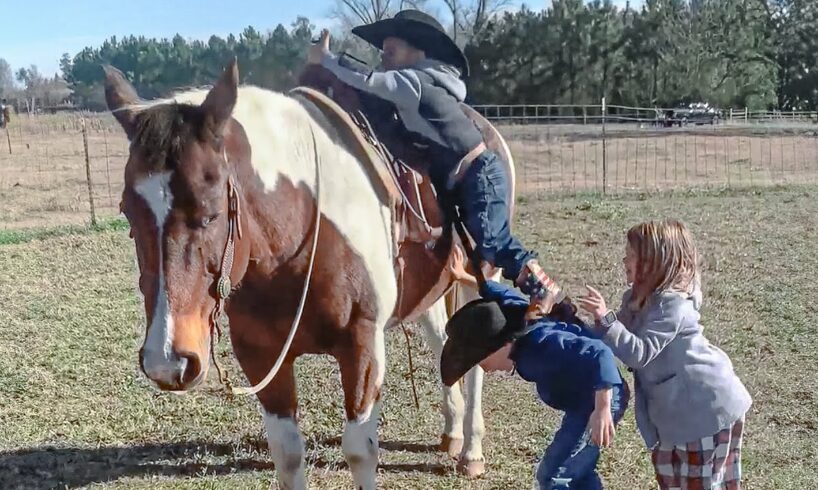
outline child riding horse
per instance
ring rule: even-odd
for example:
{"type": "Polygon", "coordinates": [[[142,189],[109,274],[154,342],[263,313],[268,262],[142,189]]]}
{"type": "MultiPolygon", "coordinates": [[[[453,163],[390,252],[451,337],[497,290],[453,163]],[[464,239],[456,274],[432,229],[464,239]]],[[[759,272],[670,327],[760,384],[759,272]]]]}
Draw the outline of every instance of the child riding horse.
{"type": "Polygon", "coordinates": [[[487,148],[480,132],[459,107],[466,95],[466,87],[460,77],[469,73],[467,58],[433,17],[416,10],[403,10],[391,18],[354,28],[352,32],[382,51],[382,71],[365,74],[343,67],[329,49],[329,34],[324,30],[320,42],[310,48],[308,60],[310,64],[319,64],[331,71],[341,82],[392,104],[401,120],[408,140],[417,147],[424,148],[432,161],[430,175],[439,193],[443,192],[458,205],[466,228],[476,243],[476,251],[482,260],[503,269],[503,275],[512,281],[530,297],[530,308],[542,314],[548,313],[557,301],[561,290],[545,273],[538,263],[536,253],[528,249],[511,233],[509,219],[509,203],[505,200],[510,183],[499,157],[487,148]]]}

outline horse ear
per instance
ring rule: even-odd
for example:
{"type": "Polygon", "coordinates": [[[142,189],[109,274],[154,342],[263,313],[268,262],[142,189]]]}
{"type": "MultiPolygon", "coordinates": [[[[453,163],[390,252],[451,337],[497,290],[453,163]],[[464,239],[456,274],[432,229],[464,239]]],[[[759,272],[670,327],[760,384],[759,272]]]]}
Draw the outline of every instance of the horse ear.
{"type": "Polygon", "coordinates": [[[208,122],[214,135],[221,136],[225,126],[230,118],[237,99],[237,95],[239,79],[239,75],[237,63],[237,59],[234,57],[229,64],[216,84],[210,91],[201,106],[204,110],[208,117],[208,122]]]}
{"type": "Polygon", "coordinates": [[[132,105],[137,103],[139,99],[135,89],[127,80],[121,71],[109,65],[103,65],[103,69],[105,73],[105,97],[109,109],[123,128],[128,138],[132,139],[136,131],[135,111],[129,108],[132,105]]]}

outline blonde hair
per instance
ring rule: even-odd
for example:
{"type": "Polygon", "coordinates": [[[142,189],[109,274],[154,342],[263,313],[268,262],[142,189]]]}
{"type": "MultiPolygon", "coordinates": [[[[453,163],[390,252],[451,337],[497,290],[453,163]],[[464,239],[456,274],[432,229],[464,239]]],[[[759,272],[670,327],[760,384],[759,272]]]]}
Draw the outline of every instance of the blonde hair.
{"type": "Polygon", "coordinates": [[[633,226],[627,233],[628,244],[636,255],[637,263],[633,285],[632,308],[641,309],[649,297],[656,292],[673,291],[694,295],[700,284],[699,256],[691,234],[683,223],[673,219],[667,219],[660,222],[647,222],[633,226]]]}

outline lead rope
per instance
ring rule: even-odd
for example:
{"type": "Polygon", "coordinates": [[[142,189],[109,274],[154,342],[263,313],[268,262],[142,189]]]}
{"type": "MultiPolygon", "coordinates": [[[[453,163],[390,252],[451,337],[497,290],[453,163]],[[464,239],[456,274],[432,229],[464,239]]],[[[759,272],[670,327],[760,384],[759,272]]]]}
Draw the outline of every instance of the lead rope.
{"type": "Polygon", "coordinates": [[[316,166],[316,217],[311,255],[299,306],[291,328],[280,355],[276,362],[266,376],[257,384],[251,387],[246,387],[232,388],[232,394],[252,395],[259,392],[265,388],[271,382],[278,372],[286,357],[298,328],[305,304],[314,266],[320,227],[321,213],[321,195],[320,190],[321,170],[320,159],[318,154],[316,138],[311,124],[310,129],[313,143],[316,166]]]}
{"type": "MultiPolygon", "coordinates": [[[[416,411],[420,409],[419,398],[417,392],[416,384],[414,376],[415,372],[411,344],[411,339],[405,324],[401,320],[400,325],[405,337],[408,358],[409,370],[406,376],[410,380],[412,389],[414,403],[416,411]]],[[[398,297],[397,302],[396,315],[400,315],[402,311],[403,285],[405,263],[402,257],[398,257],[397,260],[399,266],[398,287],[398,297]]]]}

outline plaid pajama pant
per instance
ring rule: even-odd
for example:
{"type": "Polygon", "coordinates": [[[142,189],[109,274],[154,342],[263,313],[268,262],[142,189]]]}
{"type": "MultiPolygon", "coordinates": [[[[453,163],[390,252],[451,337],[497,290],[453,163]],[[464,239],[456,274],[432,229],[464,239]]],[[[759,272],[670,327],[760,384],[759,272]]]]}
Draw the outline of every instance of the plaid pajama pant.
{"type": "Polygon", "coordinates": [[[741,450],[744,416],[731,426],[715,434],[690,443],[678,445],[666,445],[661,443],[652,451],[652,460],[660,490],[741,490],[741,450]]]}

